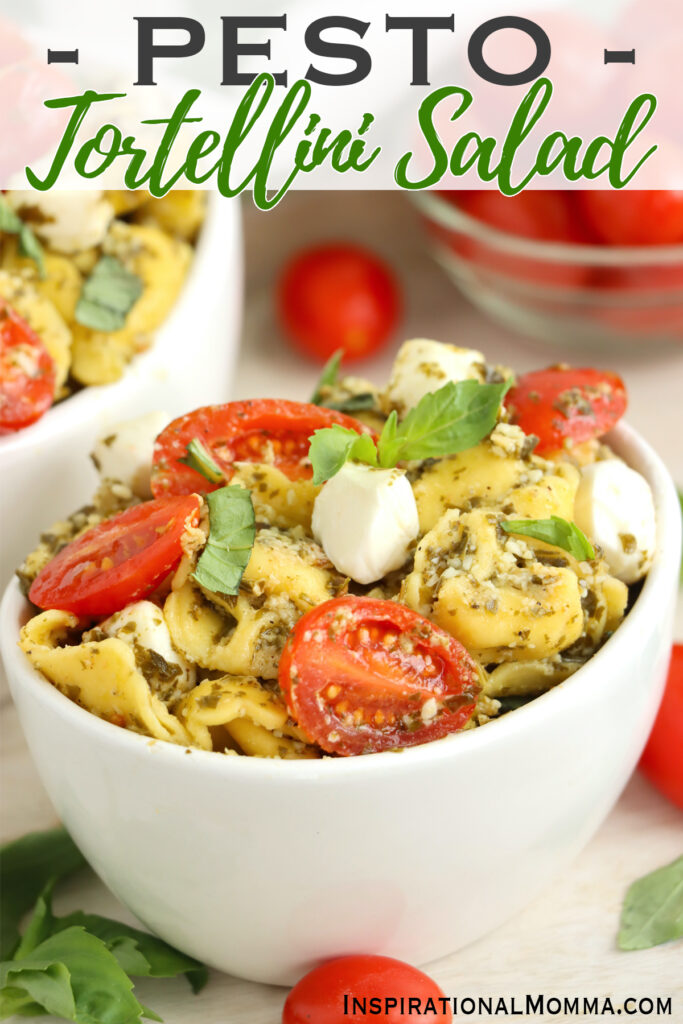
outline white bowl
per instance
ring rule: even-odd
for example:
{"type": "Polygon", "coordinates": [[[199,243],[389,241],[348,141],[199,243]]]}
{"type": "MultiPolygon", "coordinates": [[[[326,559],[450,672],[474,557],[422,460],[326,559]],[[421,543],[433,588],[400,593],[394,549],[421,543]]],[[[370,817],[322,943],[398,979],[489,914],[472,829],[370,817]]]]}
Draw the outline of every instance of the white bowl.
{"type": "Polygon", "coordinates": [[[151,348],[135,359],[118,382],[100,387],[88,387],[50,409],[38,422],[16,434],[0,437],[0,526],[2,533],[0,556],[0,586],[6,583],[26,552],[35,546],[41,531],[91,498],[97,478],[88,456],[95,439],[117,422],[161,408],[173,417],[197,406],[227,400],[238,346],[242,309],[242,243],[239,201],[224,199],[213,192],[188,278],[170,316],[157,332],[151,348]]]}
{"type": "Polygon", "coordinates": [[[377,952],[421,964],[450,953],[484,935],[518,911],[556,876],[588,841],[614,804],[639,758],[660,700],[670,650],[680,554],[680,516],[674,487],[660,459],[631,429],[622,426],[612,435],[615,448],[649,479],[655,494],[659,536],[655,562],[631,613],[604,647],[573,677],[529,704],[484,727],[407,750],[343,759],[281,762],[195,751],[149,740],[106,723],[71,702],[35,672],[17,645],[18,629],[30,611],[15,582],[7,590],[0,612],[0,639],[9,680],[29,747],[57,812],[103,881],[148,927],[179,948],[220,969],[245,978],[268,983],[290,983],[321,958],[358,951],[377,952]]]}

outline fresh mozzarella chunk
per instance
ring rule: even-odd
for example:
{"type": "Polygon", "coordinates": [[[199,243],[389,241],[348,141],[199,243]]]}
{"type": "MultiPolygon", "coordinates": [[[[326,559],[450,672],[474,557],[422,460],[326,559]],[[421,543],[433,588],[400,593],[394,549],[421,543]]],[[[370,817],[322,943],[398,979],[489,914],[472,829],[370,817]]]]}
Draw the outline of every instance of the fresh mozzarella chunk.
{"type": "Polygon", "coordinates": [[[141,498],[151,498],[150,480],[154,443],[157,436],[170,420],[167,413],[155,411],[134,419],[126,421],[113,428],[108,434],[97,441],[91,456],[101,478],[122,482],[141,498]]]}
{"type": "Polygon", "coordinates": [[[412,408],[428,393],[438,390],[450,381],[457,382],[467,379],[483,380],[485,359],[481,352],[425,339],[414,339],[404,343],[399,350],[394,363],[389,383],[383,395],[384,405],[389,409],[396,409],[401,416],[412,408]]]}
{"type": "Polygon", "coordinates": [[[85,250],[100,245],[104,239],[114,215],[114,208],[101,191],[59,191],[39,193],[32,190],[8,191],[4,199],[20,214],[25,209],[38,212],[39,217],[31,219],[31,225],[36,234],[50,247],[58,252],[69,254],[85,250]]]}
{"type": "Polygon", "coordinates": [[[107,636],[120,639],[133,649],[139,668],[154,690],[164,698],[184,692],[196,684],[196,670],[174,646],[162,610],[151,601],[143,600],[132,604],[102,622],[95,630],[107,636]]]}
{"type": "Polygon", "coordinates": [[[651,563],[656,543],[656,519],[652,494],[646,479],[619,459],[612,458],[583,467],[575,505],[575,521],[591,540],[601,548],[612,574],[625,583],[633,583],[645,575],[651,563]]]}
{"type": "Polygon", "coordinates": [[[419,529],[417,509],[411,486],[400,470],[382,470],[349,461],[322,489],[315,501],[312,522],[313,534],[338,570],[363,585],[378,580],[404,563],[419,529]]]}

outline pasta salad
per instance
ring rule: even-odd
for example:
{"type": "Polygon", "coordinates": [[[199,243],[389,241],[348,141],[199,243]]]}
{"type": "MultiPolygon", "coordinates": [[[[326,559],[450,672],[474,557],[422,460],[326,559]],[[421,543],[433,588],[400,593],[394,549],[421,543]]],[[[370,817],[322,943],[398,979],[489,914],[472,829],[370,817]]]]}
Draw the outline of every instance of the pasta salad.
{"type": "Polygon", "coordinates": [[[613,453],[602,439],[627,408],[624,384],[616,374],[561,365],[515,377],[508,368],[488,365],[480,352],[418,338],[401,346],[388,384],[381,390],[365,380],[338,377],[338,359],[328,365],[310,403],[263,399],[200,408],[160,428],[154,417],[131,422],[97,443],[93,455],[102,479],[92,503],[49,530],[18,572],[36,613],[22,629],[20,645],[34,666],[67,697],[109,722],[152,738],[224,754],[284,758],[356,755],[403,748],[483,725],[566,680],[599,649],[624,618],[652,561],[656,539],[655,509],[648,482],[613,453]]]}
{"type": "Polygon", "coordinates": [[[191,261],[193,245],[204,218],[205,194],[198,191],[177,191],[157,200],[142,191],[31,192],[11,191],[0,196],[0,435],[14,433],[36,421],[52,406],[83,387],[107,384],[118,380],[133,357],[150,346],[155,332],[166,319],[181,289],[191,261]]]}

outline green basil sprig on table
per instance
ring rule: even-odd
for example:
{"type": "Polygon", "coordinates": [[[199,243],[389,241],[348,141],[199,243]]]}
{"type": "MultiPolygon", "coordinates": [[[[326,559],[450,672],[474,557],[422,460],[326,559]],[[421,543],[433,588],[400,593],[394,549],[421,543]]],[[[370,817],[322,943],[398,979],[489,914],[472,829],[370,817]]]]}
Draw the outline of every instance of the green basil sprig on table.
{"type": "Polygon", "coordinates": [[[206,546],[201,554],[193,575],[197,582],[212,592],[233,595],[238,593],[240,583],[251,554],[255,536],[255,516],[250,490],[234,485],[215,490],[205,496],[209,509],[209,535],[206,546]]]}
{"type": "Polygon", "coordinates": [[[489,434],[495,425],[503,397],[511,385],[510,381],[484,385],[473,379],[456,382],[450,382],[436,391],[426,394],[400,423],[395,411],[387,418],[376,446],[369,435],[361,435],[336,425],[316,431],[312,436],[309,455],[314,471],[313,483],[319,484],[335,475],[349,459],[388,469],[403,461],[411,461],[453,454],[473,447],[489,434]]]}
{"type": "Polygon", "coordinates": [[[29,835],[7,845],[0,852],[0,904],[4,961],[0,965],[0,1020],[15,1014],[29,1016],[48,1013],[81,1024],[132,1024],[145,1018],[160,1021],[160,1017],[135,999],[131,977],[170,977],[185,974],[195,993],[206,983],[208,973],[201,963],[173,949],[162,940],[117,921],[79,911],[61,918],[54,917],[51,906],[52,891],[57,880],[87,864],[65,830],[60,828],[29,835]],[[20,938],[18,929],[19,921],[34,903],[33,915],[20,938]]]}
{"type": "Polygon", "coordinates": [[[44,257],[42,248],[29,225],[20,218],[9,205],[4,197],[0,196],[0,231],[17,235],[19,244],[19,254],[33,260],[36,264],[41,278],[45,277],[44,257]]]}
{"type": "Polygon", "coordinates": [[[343,349],[338,349],[330,358],[325,365],[310,400],[310,403],[335,410],[349,413],[359,411],[373,409],[375,405],[375,396],[370,392],[352,395],[338,402],[331,402],[324,397],[325,389],[333,388],[337,384],[340,365],[344,353],[343,349]]]}
{"type": "Polygon", "coordinates": [[[533,520],[506,520],[501,522],[502,529],[507,533],[526,536],[543,541],[566,551],[579,561],[589,560],[595,558],[595,551],[589,540],[576,524],[558,516],[553,515],[549,519],[533,520]]]}
{"type": "Polygon", "coordinates": [[[187,446],[187,456],[178,460],[180,462],[195,470],[205,477],[210,483],[220,483],[224,478],[223,472],[207,448],[199,438],[194,438],[187,446]]]}
{"type": "Polygon", "coordinates": [[[628,951],[648,948],[683,937],[683,855],[677,860],[638,879],[628,888],[623,905],[617,943],[621,950],[628,951]]]}
{"type": "Polygon", "coordinates": [[[74,315],[78,323],[98,331],[107,332],[117,331],[124,327],[127,315],[142,294],[143,286],[141,279],[125,267],[121,261],[115,257],[106,255],[100,258],[88,278],[84,281],[74,315]]]}

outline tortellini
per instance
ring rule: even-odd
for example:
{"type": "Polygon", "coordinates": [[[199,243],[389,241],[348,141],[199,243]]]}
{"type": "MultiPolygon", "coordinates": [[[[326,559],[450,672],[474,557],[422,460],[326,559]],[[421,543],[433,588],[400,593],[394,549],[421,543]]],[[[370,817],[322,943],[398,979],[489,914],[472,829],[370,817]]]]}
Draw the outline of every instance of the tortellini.
{"type": "Polygon", "coordinates": [[[553,463],[532,455],[535,439],[525,436],[519,427],[500,423],[489,438],[471,449],[439,460],[427,461],[419,471],[413,485],[422,534],[431,530],[445,511],[452,508],[465,509],[482,505],[505,506],[506,512],[522,517],[545,518],[553,514],[572,520],[574,501],[579,482],[578,470],[568,463],[553,463]]]}
{"type": "Polygon", "coordinates": [[[71,359],[72,333],[57,308],[35,285],[29,277],[0,270],[0,295],[27,323],[40,338],[54,362],[56,376],[55,383],[55,394],[59,395],[68,375],[71,359]]]}
{"type": "Polygon", "coordinates": [[[239,748],[241,752],[254,756],[288,758],[318,757],[316,749],[303,741],[299,730],[291,723],[282,696],[264,687],[252,676],[225,676],[215,680],[207,680],[194,689],[183,701],[178,709],[178,715],[185,725],[194,745],[206,750],[239,748]]]}
{"type": "Polygon", "coordinates": [[[500,525],[503,516],[493,510],[479,509],[461,513],[456,509],[445,513],[418,545],[413,572],[405,579],[400,598],[409,606],[431,618],[459,640],[484,663],[512,660],[536,660],[550,656],[575,642],[583,633],[583,615],[579,579],[569,565],[544,565],[541,557],[524,539],[504,533],[500,525]]]}
{"type": "Polygon", "coordinates": [[[122,727],[159,739],[181,744],[190,743],[190,737],[180,719],[170,712],[165,703],[153,691],[138,666],[132,649],[118,638],[81,642],[70,646],[66,644],[83,625],[75,615],[50,609],[31,619],[22,629],[20,644],[32,662],[62,693],[94,714],[122,727]]]}

